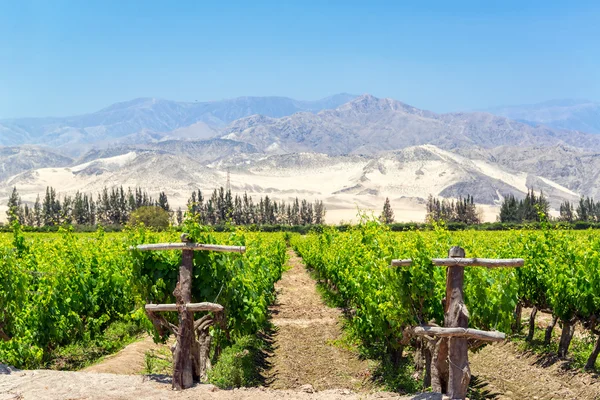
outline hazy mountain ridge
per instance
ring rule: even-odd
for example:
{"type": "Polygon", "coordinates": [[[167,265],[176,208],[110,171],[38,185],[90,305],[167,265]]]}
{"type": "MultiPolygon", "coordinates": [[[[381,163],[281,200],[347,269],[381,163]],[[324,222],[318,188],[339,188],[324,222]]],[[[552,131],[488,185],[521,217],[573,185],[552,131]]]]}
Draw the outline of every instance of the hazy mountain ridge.
{"type": "MultiPolygon", "coordinates": [[[[255,114],[260,114],[280,117],[301,111],[314,112],[327,108],[336,107],[355,97],[349,94],[340,94],[315,101],[300,101],[283,97],[244,97],[220,101],[206,102],[180,102],[151,98],[141,98],[114,104],[94,113],[62,118],[25,118],[0,120],[0,145],[38,144],[53,147],[73,148],[78,149],[85,145],[114,141],[134,134],[134,140],[129,142],[136,142],[160,140],[164,134],[202,122],[210,127],[220,127],[237,119],[255,114]],[[140,133],[150,136],[145,139],[140,133]]],[[[207,138],[204,132],[202,138],[207,138]]]]}
{"type": "Polygon", "coordinates": [[[316,114],[300,113],[280,118],[269,118],[261,116],[251,116],[237,120],[224,129],[223,138],[247,142],[266,152],[305,152],[310,151],[336,155],[343,154],[373,154],[418,145],[431,144],[447,149],[453,149],[474,146],[489,148],[506,145],[539,146],[566,144],[583,148],[600,150],[600,136],[568,131],[554,130],[542,126],[536,127],[483,112],[439,114],[418,109],[392,99],[380,99],[364,94],[333,110],[324,110],[316,114]]]}
{"type": "Polygon", "coordinates": [[[530,124],[542,124],[553,128],[560,129],[572,130],[596,134],[600,133],[600,103],[586,100],[563,99],[565,100],[552,100],[536,104],[511,106],[496,107],[488,109],[487,111],[494,114],[517,120],[525,121],[530,124]]]}
{"type": "Polygon", "coordinates": [[[166,191],[173,199],[174,204],[184,206],[187,195],[195,188],[212,189],[225,184],[227,171],[230,172],[232,189],[237,192],[248,191],[255,194],[267,193],[276,198],[287,199],[302,195],[327,198],[335,203],[341,199],[348,203],[358,201],[369,203],[382,196],[423,200],[430,194],[448,197],[456,197],[470,193],[482,204],[496,204],[507,194],[523,196],[531,184],[536,183],[536,189],[544,189],[555,206],[562,200],[576,200],[578,196],[568,189],[546,178],[514,170],[486,160],[472,160],[431,145],[414,146],[374,156],[348,155],[333,156],[314,153],[298,153],[275,155],[230,152],[236,142],[214,140],[196,143],[195,151],[180,146],[175,142],[159,148],[136,149],[124,147],[112,152],[98,152],[95,157],[86,156],[69,167],[45,167],[33,169],[11,177],[4,182],[5,193],[11,186],[17,186],[26,200],[31,201],[49,185],[68,193],[79,191],[99,192],[104,185],[144,186],[151,192],[166,191]],[[225,149],[220,155],[214,146],[225,149]]]}
{"type": "Polygon", "coordinates": [[[45,149],[29,146],[22,146],[18,147],[0,147],[0,182],[5,179],[28,170],[47,167],[65,167],[73,164],[73,159],[64,156],[45,149]]]}

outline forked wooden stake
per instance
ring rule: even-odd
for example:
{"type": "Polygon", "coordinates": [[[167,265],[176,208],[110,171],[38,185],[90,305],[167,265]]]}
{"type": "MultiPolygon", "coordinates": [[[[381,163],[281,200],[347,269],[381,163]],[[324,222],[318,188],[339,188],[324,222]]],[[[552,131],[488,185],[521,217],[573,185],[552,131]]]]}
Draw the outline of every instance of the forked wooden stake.
{"type": "MultiPolygon", "coordinates": [[[[469,339],[480,341],[504,341],[505,335],[499,332],[490,332],[467,328],[469,315],[464,300],[464,271],[465,267],[479,266],[491,268],[506,267],[521,267],[524,263],[523,259],[497,259],[465,258],[465,251],[460,247],[451,247],[447,259],[432,259],[432,263],[437,266],[447,267],[444,327],[430,326],[422,326],[407,328],[403,333],[403,342],[408,342],[412,336],[429,337],[436,337],[432,360],[431,382],[433,391],[447,394],[450,399],[465,399],[471,376],[468,359],[469,339]]],[[[412,260],[392,260],[391,266],[411,266],[412,260]]]]}
{"type": "Polygon", "coordinates": [[[224,310],[223,306],[213,303],[192,303],[193,251],[212,251],[245,253],[245,247],[239,246],[228,246],[192,243],[188,240],[188,236],[184,232],[181,236],[182,243],[167,243],[136,246],[137,250],[145,251],[154,250],[182,250],[182,263],[179,270],[179,280],[173,293],[177,304],[149,304],[145,306],[145,310],[155,326],[160,331],[167,329],[176,335],[176,343],[173,349],[173,374],[172,387],[176,390],[182,390],[192,387],[195,379],[205,378],[207,369],[210,368],[210,360],[208,356],[210,348],[210,338],[208,330],[216,321],[208,315],[196,321],[193,320],[195,311],[210,311],[220,316],[224,310]],[[177,311],[179,316],[178,326],[173,326],[155,312],[177,311]]]}

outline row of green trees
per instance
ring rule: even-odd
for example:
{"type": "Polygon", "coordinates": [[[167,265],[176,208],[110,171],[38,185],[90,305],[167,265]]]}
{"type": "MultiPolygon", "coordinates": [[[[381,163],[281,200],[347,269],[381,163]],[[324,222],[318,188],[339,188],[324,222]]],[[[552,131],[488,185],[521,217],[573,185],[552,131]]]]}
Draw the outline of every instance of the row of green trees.
{"type": "Polygon", "coordinates": [[[594,199],[589,197],[585,198],[582,197],[576,207],[573,203],[566,201],[561,204],[559,209],[560,213],[559,220],[567,222],[575,222],[579,221],[590,222],[600,222],[600,201],[595,202],[594,199]]]}
{"type": "MultiPolygon", "coordinates": [[[[74,196],[59,196],[54,188],[48,187],[43,198],[38,197],[33,205],[23,202],[15,186],[8,201],[7,217],[10,223],[16,220],[23,225],[34,227],[50,227],[64,224],[86,226],[105,225],[124,225],[133,220],[141,220],[146,221],[160,219],[161,227],[170,220],[179,225],[184,221],[185,211],[179,209],[175,212],[169,204],[169,200],[165,192],[160,192],[157,200],[153,199],[145,190],[139,187],[126,189],[122,187],[105,188],[95,197],[90,194],[77,192],[74,196]]],[[[243,196],[235,195],[222,187],[214,190],[209,198],[205,199],[201,190],[194,191],[188,202],[188,212],[195,217],[198,222],[210,225],[219,225],[229,223],[237,225],[249,225],[253,224],[266,225],[311,225],[324,223],[325,207],[321,201],[310,202],[304,199],[296,199],[289,203],[273,201],[269,196],[261,197],[256,204],[245,192],[243,196]]]]}
{"type": "Polygon", "coordinates": [[[518,200],[512,194],[504,198],[501,206],[499,218],[500,222],[507,223],[539,222],[543,215],[547,218],[550,206],[542,191],[539,196],[535,194],[533,189],[529,189],[525,198],[518,200]]]}
{"type": "MultiPolygon", "coordinates": [[[[322,201],[318,200],[312,203],[304,199],[300,200],[297,198],[289,203],[276,201],[267,196],[261,197],[256,204],[252,198],[245,193],[241,196],[237,195],[233,196],[230,190],[221,187],[214,190],[209,198],[205,199],[201,190],[193,192],[188,202],[188,210],[195,219],[203,224],[218,225],[230,222],[236,225],[249,225],[253,224],[266,225],[318,225],[323,224],[326,210],[322,201]]],[[[176,216],[179,223],[183,218],[183,212],[179,209],[176,216]]]]}
{"type": "Polygon", "coordinates": [[[481,218],[474,202],[473,196],[469,195],[465,198],[460,197],[457,201],[445,199],[441,200],[430,195],[428,198],[426,206],[427,211],[426,220],[428,222],[449,222],[464,223],[468,225],[482,223],[481,218]]]}
{"type": "Polygon", "coordinates": [[[125,190],[122,186],[109,189],[105,187],[97,196],[96,201],[91,194],[77,192],[74,196],[65,195],[59,198],[55,189],[47,186],[46,192],[42,200],[38,194],[33,206],[23,202],[15,186],[8,201],[8,208],[7,215],[10,223],[17,219],[21,225],[36,227],[49,227],[63,224],[76,225],[123,225],[129,221],[133,212],[143,207],[157,207],[167,212],[171,211],[167,196],[164,192],[160,192],[158,200],[154,200],[146,191],[139,187],[125,190]]]}
{"type": "MultiPolygon", "coordinates": [[[[533,222],[539,222],[543,214],[547,219],[550,206],[542,191],[537,197],[531,188],[524,199],[518,200],[512,195],[507,196],[502,203],[499,218],[501,222],[512,222],[516,223],[533,222]]],[[[557,220],[564,222],[585,222],[600,223],[600,201],[596,202],[590,197],[584,198],[582,197],[576,205],[568,201],[561,203],[559,209],[560,214],[557,220]]]]}

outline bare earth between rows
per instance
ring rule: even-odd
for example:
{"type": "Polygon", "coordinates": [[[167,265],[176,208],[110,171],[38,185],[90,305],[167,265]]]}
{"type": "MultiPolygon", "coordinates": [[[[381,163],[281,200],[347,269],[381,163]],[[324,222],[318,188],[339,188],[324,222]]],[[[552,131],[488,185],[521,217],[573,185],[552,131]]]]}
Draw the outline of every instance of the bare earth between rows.
{"type": "Polygon", "coordinates": [[[368,389],[369,366],[367,360],[361,360],[354,354],[335,344],[342,334],[342,316],[340,310],[326,306],[317,290],[315,281],[311,278],[302,261],[291,249],[288,254],[289,258],[288,269],[276,285],[277,297],[276,303],[271,307],[272,321],[276,328],[274,336],[274,351],[269,360],[273,367],[267,372],[267,381],[273,389],[291,389],[310,384],[317,390],[340,388],[359,390],[368,389]]]}

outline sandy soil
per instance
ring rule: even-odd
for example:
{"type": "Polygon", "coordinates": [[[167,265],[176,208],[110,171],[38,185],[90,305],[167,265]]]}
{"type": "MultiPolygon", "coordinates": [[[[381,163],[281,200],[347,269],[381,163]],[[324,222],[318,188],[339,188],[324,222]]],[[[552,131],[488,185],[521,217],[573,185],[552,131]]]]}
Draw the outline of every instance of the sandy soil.
{"type": "Polygon", "coordinates": [[[357,394],[347,389],[339,389],[316,392],[309,389],[294,391],[284,391],[261,388],[228,390],[220,390],[212,385],[199,385],[182,392],[171,391],[170,378],[165,376],[138,376],[97,373],[51,371],[47,370],[23,371],[12,371],[0,364],[0,400],[110,400],[133,399],[164,400],[168,399],[181,400],[201,399],[264,400],[289,399],[298,400],[355,400],[362,399],[431,400],[440,400],[441,396],[428,394],[407,397],[391,393],[357,394]]]}
{"type": "Polygon", "coordinates": [[[124,375],[134,375],[141,374],[144,370],[145,352],[155,349],[165,345],[155,344],[152,337],[146,336],[141,340],[130,344],[116,354],[106,357],[99,363],[83,369],[82,372],[104,373],[108,373],[124,375]]]}
{"type": "Polygon", "coordinates": [[[277,302],[271,307],[272,321],[276,328],[273,354],[268,360],[273,367],[267,372],[267,381],[273,389],[293,389],[309,383],[317,390],[346,388],[356,390],[372,389],[368,378],[370,374],[368,361],[358,359],[357,355],[335,344],[335,340],[340,338],[342,334],[341,320],[342,315],[340,310],[326,306],[317,291],[315,282],[309,275],[300,258],[290,249],[289,254],[289,270],[284,273],[281,281],[276,284],[277,302]]]}
{"type": "Polygon", "coordinates": [[[600,399],[600,378],[596,375],[563,371],[560,361],[547,366],[545,358],[531,354],[524,354],[518,350],[514,344],[507,342],[488,346],[475,354],[471,353],[469,356],[472,374],[485,383],[484,389],[496,395],[495,400],[516,400],[527,399],[550,400],[596,400],[600,399]]]}

